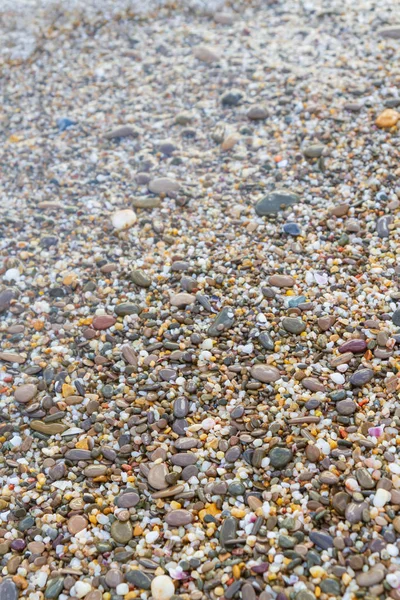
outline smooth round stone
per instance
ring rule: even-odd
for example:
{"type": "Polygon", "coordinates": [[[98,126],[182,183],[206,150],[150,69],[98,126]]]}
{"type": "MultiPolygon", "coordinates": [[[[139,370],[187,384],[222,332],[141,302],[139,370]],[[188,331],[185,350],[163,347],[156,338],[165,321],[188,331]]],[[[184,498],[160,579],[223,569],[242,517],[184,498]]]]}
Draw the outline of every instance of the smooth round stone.
{"type": "Polygon", "coordinates": [[[146,288],[150,287],[151,284],[151,280],[143,271],[139,270],[134,270],[130,273],[130,277],[132,281],[132,282],[140,287],[146,288]]]}
{"type": "Polygon", "coordinates": [[[228,485],[228,494],[229,494],[235,497],[241,496],[245,493],[246,489],[244,485],[240,482],[232,482],[232,483],[228,485]]]}
{"type": "Polygon", "coordinates": [[[283,225],[283,232],[289,235],[291,235],[295,237],[300,235],[301,233],[300,227],[295,223],[288,223],[283,225]]]}
{"type": "Polygon", "coordinates": [[[165,516],[165,520],[168,525],[175,527],[186,525],[192,523],[193,519],[192,515],[189,511],[182,509],[178,509],[170,512],[165,516]]]}
{"type": "Polygon", "coordinates": [[[118,231],[130,228],[135,224],[137,220],[136,213],[131,209],[122,209],[124,210],[119,210],[112,213],[111,218],[111,222],[113,227],[118,231]]]}
{"type": "Polygon", "coordinates": [[[273,467],[277,469],[282,469],[293,459],[293,455],[291,451],[287,448],[276,447],[271,450],[269,454],[270,462],[273,467]]]}
{"type": "Polygon", "coordinates": [[[325,484],[330,486],[334,485],[338,483],[339,479],[335,474],[329,471],[323,471],[319,477],[319,481],[323,484],[325,484]]]}
{"type": "Polygon", "coordinates": [[[313,144],[304,148],[303,153],[306,158],[319,158],[322,156],[325,146],[317,144],[313,144]]]}
{"type": "Polygon", "coordinates": [[[199,470],[195,465],[189,465],[183,469],[181,474],[181,478],[185,481],[187,481],[191,479],[191,477],[197,477],[199,470]]]}
{"type": "Polygon", "coordinates": [[[306,324],[300,318],[290,317],[284,317],[282,321],[282,325],[285,330],[290,333],[297,334],[295,335],[302,333],[306,328],[306,324]]]}
{"type": "Polygon", "coordinates": [[[194,56],[199,60],[207,64],[211,64],[216,62],[220,59],[215,49],[205,46],[199,46],[194,49],[194,56]]]}
{"type": "Polygon", "coordinates": [[[111,588],[116,588],[123,580],[123,575],[119,569],[111,569],[107,571],[105,578],[107,585],[111,588]]]}
{"type": "Polygon", "coordinates": [[[264,331],[264,332],[260,333],[259,338],[258,338],[262,347],[267,350],[272,351],[274,350],[275,346],[275,345],[272,339],[268,333],[264,331]]]}
{"type": "Polygon", "coordinates": [[[247,112],[247,117],[251,120],[263,120],[267,118],[268,116],[268,112],[264,106],[260,105],[253,105],[247,112]]]}
{"type": "Polygon", "coordinates": [[[167,368],[163,369],[162,368],[159,372],[160,379],[163,381],[174,381],[177,377],[177,371],[173,369],[167,368]]]}
{"type": "Polygon", "coordinates": [[[321,453],[318,447],[313,444],[308,444],[306,448],[305,453],[307,458],[310,462],[315,463],[320,459],[321,453]]]}
{"type": "Polygon", "coordinates": [[[242,600],[256,600],[257,596],[255,591],[251,583],[246,582],[241,588],[242,600]]]}
{"type": "Polygon", "coordinates": [[[157,464],[152,467],[151,468],[148,474],[148,482],[151,487],[157,490],[162,490],[167,488],[168,484],[166,480],[166,476],[168,475],[168,469],[165,464],[161,463],[162,464],[157,464]]]}
{"type": "Polygon", "coordinates": [[[135,492],[127,492],[122,494],[117,498],[116,503],[118,507],[123,508],[131,508],[137,505],[138,504],[140,499],[138,494],[135,492]]]}
{"type": "Polygon", "coordinates": [[[34,384],[23,384],[16,389],[14,395],[16,402],[24,404],[29,402],[36,396],[37,392],[37,386],[34,384]]]}
{"type": "Polygon", "coordinates": [[[165,195],[174,194],[178,192],[180,188],[180,184],[176,181],[168,178],[163,177],[161,178],[157,178],[150,181],[148,188],[152,193],[161,195],[165,195]]]}
{"type": "Polygon", "coordinates": [[[27,548],[31,553],[36,555],[41,554],[45,551],[45,545],[43,542],[37,541],[39,542],[34,541],[28,543],[27,548]]]}
{"type": "Polygon", "coordinates": [[[224,307],[219,313],[210,326],[207,333],[211,337],[218,337],[228,329],[231,328],[234,323],[234,313],[232,307],[224,307]]]}
{"type": "Polygon", "coordinates": [[[179,293],[174,295],[173,295],[170,300],[171,305],[177,307],[182,308],[194,303],[197,297],[193,295],[188,293],[179,293]]]}
{"type": "Polygon", "coordinates": [[[229,449],[228,450],[225,454],[225,459],[227,463],[234,463],[240,457],[241,453],[241,448],[237,446],[236,446],[229,449]]]}
{"type": "Polygon", "coordinates": [[[133,569],[135,570],[128,571],[125,576],[126,581],[127,581],[139,589],[143,589],[148,590],[151,586],[151,580],[149,576],[137,569],[133,569]]]}
{"type": "Polygon", "coordinates": [[[117,543],[126,544],[132,539],[133,535],[133,530],[130,521],[122,522],[117,520],[112,523],[110,532],[112,537],[117,543]]]}
{"type": "Polygon", "coordinates": [[[370,381],[374,376],[374,372],[372,369],[364,368],[360,369],[354,373],[353,374],[350,378],[350,382],[353,386],[358,387],[360,387],[364,385],[370,381]]]}
{"type": "Polygon", "coordinates": [[[48,580],[46,588],[44,595],[45,598],[50,600],[51,599],[57,598],[60,594],[64,587],[64,577],[55,577],[48,580]]]}
{"type": "Polygon", "coordinates": [[[75,535],[81,531],[87,528],[88,522],[86,518],[80,515],[73,515],[69,520],[67,524],[68,531],[72,534],[70,535],[75,535]]]}
{"type": "Polygon", "coordinates": [[[336,580],[327,578],[327,579],[321,581],[321,582],[320,586],[323,593],[336,596],[340,596],[341,592],[341,588],[340,583],[336,580]]]}
{"type": "Polygon", "coordinates": [[[374,489],[376,484],[376,483],[366,468],[360,468],[355,471],[355,474],[358,482],[363,489],[374,489]]]}
{"type": "Polygon", "coordinates": [[[106,474],[108,467],[105,465],[90,465],[84,469],[84,474],[85,476],[90,478],[102,476],[106,474]]]}
{"type": "Polygon", "coordinates": [[[173,413],[176,418],[182,418],[186,417],[189,411],[189,404],[188,400],[184,397],[179,397],[174,401],[173,408],[173,413]]]}
{"type": "Polygon", "coordinates": [[[219,540],[222,547],[225,547],[226,541],[230,540],[235,538],[238,526],[237,520],[233,517],[228,516],[224,521],[221,527],[220,532],[220,536],[219,540]]]}
{"type": "Polygon", "coordinates": [[[342,492],[342,491],[335,494],[332,499],[332,505],[336,512],[340,514],[340,515],[344,515],[346,510],[347,505],[351,502],[351,497],[345,492],[342,492]]]}
{"type": "Polygon", "coordinates": [[[354,502],[350,502],[345,509],[345,516],[346,520],[353,524],[359,524],[362,520],[362,515],[364,510],[368,508],[369,505],[365,502],[359,503],[354,502]]]}
{"type": "Polygon", "coordinates": [[[393,219],[391,215],[384,215],[378,219],[376,229],[379,237],[382,238],[388,238],[390,234],[390,232],[389,225],[392,223],[393,219]]]}
{"type": "Polygon", "coordinates": [[[268,281],[269,285],[276,287],[289,288],[293,287],[295,283],[295,282],[294,278],[288,275],[281,275],[277,274],[270,277],[269,277],[268,281]]]}
{"type": "Polygon", "coordinates": [[[390,128],[396,125],[400,117],[400,113],[393,109],[387,108],[381,113],[380,113],[375,122],[376,126],[383,129],[390,128]]]}
{"type": "Polygon", "coordinates": [[[313,531],[309,533],[309,537],[312,542],[318,547],[322,549],[326,549],[333,548],[334,546],[333,542],[333,538],[328,534],[315,531],[313,531]]]}
{"type": "Polygon", "coordinates": [[[337,412],[341,415],[347,416],[351,415],[355,413],[357,409],[357,407],[356,403],[352,400],[348,398],[337,403],[336,406],[337,412]]]}
{"type": "Polygon", "coordinates": [[[92,323],[92,327],[95,329],[100,330],[104,330],[109,328],[115,324],[116,322],[116,318],[111,315],[100,315],[94,317],[92,323]]]}
{"type": "MultiPolygon", "coordinates": [[[[342,344],[339,348],[339,353],[343,354],[347,352],[360,353],[364,352],[367,348],[367,344],[365,340],[359,339],[352,339],[342,344]]],[[[400,310],[399,315],[400,317],[400,310]]],[[[400,323],[400,318],[399,321],[400,323]]]]}
{"type": "Polygon", "coordinates": [[[301,590],[295,595],[296,600],[316,600],[316,597],[311,591],[307,590],[301,590]]]}
{"type": "Polygon", "coordinates": [[[392,317],[392,321],[394,325],[399,326],[400,326],[400,309],[397,309],[397,310],[393,312],[392,317]]]}
{"type": "Polygon", "coordinates": [[[0,584],[0,600],[18,600],[19,595],[18,590],[15,584],[11,578],[5,578],[0,584]]]}
{"type": "Polygon", "coordinates": [[[305,377],[301,382],[304,387],[309,390],[315,392],[321,391],[321,392],[325,391],[325,387],[318,379],[309,377],[310,378],[305,377]]]}
{"type": "Polygon", "coordinates": [[[384,579],[385,575],[385,569],[381,566],[377,566],[372,568],[368,572],[363,572],[357,575],[356,580],[357,584],[361,587],[370,587],[379,583],[384,579]]]}
{"type": "Polygon", "coordinates": [[[258,381],[265,383],[271,383],[276,381],[281,378],[280,370],[270,365],[264,364],[257,364],[252,367],[250,372],[252,377],[258,381]]]}
{"type": "Polygon", "coordinates": [[[228,91],[222,95],[221,100],[222,105],[225,106],[237,106],[241,101],[243,97],[243,93],[239,90],[235,89],[231,89],[233,90],[228,91]]]}
{"type": "Polygon", "coordinates": [[[277,213],[281,210],[287,207],[295,204],[299,202],[299,197],[295,194],[288,191],[280,190],[279,192],[278,190],[268,194],[258,201],[255,207],[256,214],[260,216],[265,216],[272,215],[277,213]]]}
{"type": "Polygon", "coordinates": [[[169,600],[175,593],[175,588],[174,584],[172,580],[169,576],[165,575],[161,575],[154,578],[151,583],[151,592],[154,600],[169,600]]]}

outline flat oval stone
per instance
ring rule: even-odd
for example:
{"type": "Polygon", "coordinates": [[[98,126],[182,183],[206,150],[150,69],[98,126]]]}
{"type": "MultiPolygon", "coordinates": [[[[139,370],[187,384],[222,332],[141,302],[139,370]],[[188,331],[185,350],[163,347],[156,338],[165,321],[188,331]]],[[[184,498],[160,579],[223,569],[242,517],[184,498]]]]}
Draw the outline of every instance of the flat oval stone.
{"type": "Polygon", "coordinates": [[[242,452],[240,447],[238,446],[234,446],[236,447],[229,448],[225,454],[225,459],[227,463],[234,463],[240,456],[242,452]]]}
{"type": "Polygon", "coordinates": [[[87,477],[92,477],[90,478],[102,476],[106,474],[108,468],[106,465],[102,465],[98,464],[100,465],[91,465],[87,466],[84,470],[84,475],[87,477]]]}
{"type": "Polygon", "coordinates": [[[345,514],[346,509],[347,505],[351,502],[351,498],[347,493],[342,491],[343,492],[338,492],[333,496],[332,501],[332,505],[338,514],[343,515],[345,514]]]}
{"type": "Polygon", "coordinates": [[[68,426],[60,423],[47,423],[37,420],[35,420],[30,422],[29,426],[34,430],[46,435],[54,435],[62,433],[68,429],[68,426]]]}
{"type": "Polygon", "coordinates": [[[350,378],[350,382],[353,386],[360,387],[364,385],[370,381],[374,376],[374,372],[372,369],[364,368],[365,369],[360,369],[354,373],[352,375],[350,378]]]}
{"type": "Polygon", "coordinates": [[[392,321],[394,325],[399,326],[400,326],[400,309],[397,309],[397,310],[393,312],[392,317],[392,321]]]}
{"type": "MultiPolygon", "coordinates": [[[[161,201],[159,198],[151,197],[141,197],[137,198],[132,199],[132,205],[134,208],[138,208],[147,209],[157,208],[161,206],[161,201]]],[[[147,179],[146,182],[147,184],[147,179]]]]}
{"type": "Polygon", "coordinates": [[[167,195],[172,193],[173,194],[179,191],[181,185],[176,181],[169,178],[161,177],[163,178],[157,178],[150,181],[148,188],[152,193],[159,194],[167,195]]]}
{"type": "Polygon", "coordinates": [[[270,365],[264,364],[257,364],[252,367],[250,372],[252,377],[258,381],[265,383],[271,383],[276,381],[281,378],[280,370],[270,365]]]}
{"type": "Polygon", "coordinates": [[[377,222],[377,227],[376,227],[378,235],[381,238],[388,238],[390,234],[390,231],[389,226],[392,222],[394,218],[390,215],[385,215],[381,217],[380,217],[377,222]]]}
{"type": "Polygon", "coordinates": [[[365,340],[357,339],[352,339],[342,344],[338,349],[341,354],[348,352],[356,353],[360,353],[365,352],[367,348],[367,344],[365,340]]]}
{"type": "Polygon", "coordinates": [[[161,463],[162,464],[157,464],[152,467],[151,468],[147,476],[148,482],[153,489],[161,490],[167,488],[168,484],[166,480],[166,476],[168,475],[168,469],[165,464],[161,463]]]}
{"type": "Polygon", "coordinates": [[[355,413],[357,408],[357,407],[356,403],[352,400],[348,398],[346,398],[336,404],[336,408],[339,414],[342,415],[348,416],[355,413]]]}
{"type": "Polygon", "coordinates": [[[137,138],[139,134],[137,130],[135,130],[132,126],[128,125],[122,125],[104,134],[105,139],[109,140],[127,137],[137,138]]]}
{"type": "Polygon", "coordinates": [[[131,227],[136,223],[137,219],[135,212],[131,209],[122,209],[115,212],[111,214],[111,224],[117,231],[121,231],[127,229],[131,227]]]}
{"type": "Polygon", "coordinates": [[[199,60],[207,64],[211,64],[218,61],[219,57],[216,51],[212,48],[204,46],[199,46],[193,50],[194,56],[199,60]]]}
{"type": "Polygon", "coordinates": [[[190,453],[182,453],[174,455],[171,458],[171,463],[174,465],[185,467],[186,466],[195,464],[197,461],[197,457],[195,454],[188,452],[190,453]]]}
{"type": "Polygon", "coordinates": [[[174,416],[178,418],[182,418],[186,417],[189,411],[189,404],[188,400],[184,397],[179,397],[174,401],[173,408],[173,412],[174,416]]]}
{"type": "Polygon", "coordinates": [[[269,285],[276,287],[285,288],[290,288],[294,286],[295,282],[294,278],[288,275],[282,275],[276,274],[270,277],[269,277],[268,281],[269,285]]]}
{"type": "Polygon", "coordinates": [[[177,307],[182,308],[189,305],[194,303],[197,297],[193,295],[188,293],[179,293],[174,295],[173,295],[170,300],[171,305],[177,307]]]}
{"type": "Polygon", "coordinates": [[[151,584],[151,580],[149,576],[138,569],[134,569],[127,572],[125,576],[126,581],[127,581],[133,585],[137,588],[146,590],[150,589],[151,584]]]}
{"type": "Polygon", "coordinates": [[[140,313],[140,309],[137,305],[130,303],[126,302],[128,303],[122,303],[115,306],[114,309],[115,313],[119,316],[124,316],[134,314],[138,314],[140,313]]]}
{"type": "Polygon", "coordinates": [[[232,307],[224,307],[219,313],[210,326],[207,332],[210,337],[217,337],[221,335],[225,331],[233,326],[234,322],[234,313],[232,307]]]}
{"type": "Polygon", "coordinates": [[[107,329],[112,326],[116,323],[116,318],[110,315],[100,315],[94,317],[92,323],[92,327],[95,329],[99,330],[103,330],[107,329]]]}
{"type": "Polygon", "coordinates": [[[48,580],[44,596],[46,600],[50,600],[58,597],[61,593],[64,587],[64,577],[55,577],[48,580]]]}
{"type": "Polygon", "coordinates": [[[318,547],[322,549],[325,549],[334,548],[333,539],[329,534],[315,531],[310,531],[309,536],[310,540],[318,547]]]}
{"type": "Polygon", "coordinates": [[[285,467],[293,458],[292,451],[287,448],[275,447],[270,451],[269,456],[271,464],[274,468],[281,469],[285,467]]]}
{"type": "Polygon", "coordinates": [[[76,448],[78,449],[72,449],[67,451],[64,456],[65,458],[66,459],[72,462],[77,462],[83,460],[83,461],[90,460],[91,458],[91,453],[89,450],[76,448]]]}
{"type": "Polygon", "coordinates": [[[287,332],[295,334],[299,334],[306,330],[306,324],[300,318],[290,317],[284,317],[282,321],[282,325],[283,327],[287,332]]]}
{"type": "Polygon", "coordinates": [[[7,362],[13,363],[22,364],[26,361],[26,357],[23,356],[19,354],[10,352],[0,352],[0,360],[7,362]]]}
{"type": "Polygon", "coordinates": [[[127,492],[122,494],[116,499],[116,503],[118,507],[123,508],[131,508],[135,506],[139,503],[140,499],[138,494],[135,492],[127,492]]]}
{"type": "Polygon", "coordinates": [[[359,503],[351,502],[346,505],[345,511],[345,516],[346,520],[353,524],[359,524],[362,520],[363,511],[367,509],[369,505],[365,502],[359,503]]]}
{"type": "Polygon", "coordinates": [[[355,474],[358,482],[363,489],[374,489],[376,484],[376,483],[369,472],[366,468],[360,468],[355,471],[355,474]]]}
{"type": "Polygon", "coordinates": [[[133,531],[132,526],[130,521],[121,522],[117,520],[112,523],[110,532],[113,539],[117,542],[123,544],[127,544],[133,537],[133,531]]]}
{"type": "Polygon", "coordinates": [[[24,404],[27,403],[35,397],[37,393],[37,386],[34,384],[23,384],[16,389],[14,395],[16,402],[24,404]]]}
{"type": "Polygon", "coordinates": [[[193,519],[192,514],[188,511],[183,509],[178,509],[170,512],[165,516],[165,520],[168,525],[174,526],[179,526],[186,525],[192,523],[193,519]]]}
{"type": "Polygon", "coordinates": [[[247,117],[251,120],[263,120],[267,118],[268,116],[268,112],[266,108],[264,106],[260,105],[253,105],[247,112],[247,117]]]}
{"type": "Polygon", "coordinates": [[[304,387],[309,390],[315,392],[321,391],[321,392],[325,391],[325,387],[318,379],[309,377],[305,377],[301,382],[304,387]]]}
{"type": "Polygon", "coordinates": [[[134,270],[130,273],[130,277],[133,283],[134,283],[140,287],[147,288],[151,286],[151,280],[143,271],[139,270],[134,270]]]}
{"type": "Polygon", "coordinates": [[[297,194],[292,193],[288,191],[280,190],[279,192],[278,190],[268,194],[258,201],[255,207],[256,214],[260,216],[265,216],[278,213],[281,210],[287,207],[295,204],[299,202],[299,198],[297,194]]]}

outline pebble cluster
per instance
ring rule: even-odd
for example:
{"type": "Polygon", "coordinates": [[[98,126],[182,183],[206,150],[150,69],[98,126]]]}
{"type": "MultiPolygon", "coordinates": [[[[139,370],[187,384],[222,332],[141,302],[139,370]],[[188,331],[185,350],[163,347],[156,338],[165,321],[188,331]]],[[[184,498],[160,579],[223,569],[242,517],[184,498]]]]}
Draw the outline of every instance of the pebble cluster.
{"type": "Polygon", "coordinates": [[[130,9],[86,13],[61,2],[51,22],[44,20],[40,35],[23,58],[4,52],[1,59],[0,115],[2,152],[0,253],[0,600],[148,600],[257,600],[400,599],[400,289],[399,82],[400,8],[387,0],[311,2],[244,0],[213,10],[171,3],[139,15],[130,9]]]}

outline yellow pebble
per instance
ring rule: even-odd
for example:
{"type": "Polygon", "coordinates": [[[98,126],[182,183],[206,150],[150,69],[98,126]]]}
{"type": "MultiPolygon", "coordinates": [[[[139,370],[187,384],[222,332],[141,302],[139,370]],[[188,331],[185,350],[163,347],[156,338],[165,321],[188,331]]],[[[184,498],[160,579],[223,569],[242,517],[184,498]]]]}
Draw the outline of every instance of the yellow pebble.
{"type": "Polygon", "coordinates": [[[62,396],[65,398],[71,396],[75,394],[75,389],[72,385],[66,384],[64,383],[62,386],[62,396]]]}
{"type": "Polygon", "coordinates": [[[138,525],[137,524],[134,528],[133,533],[134,536],[141,536],[143,532],[143,528],[138,525]]]}
{"type": "Polygon", "coordinates": [[[175,501],[171,501],[170,506],[171,504],[171,509],[176,510],[181,508],[182,506],[181,504],[175,501]]]}
{"type": "Polygon", "coordinates": [[[215,595],[219,597],[224,595],[224,591],[223,587],[219,586],[214,589],[214,591],[215,595]]]}
{"type": "Polygon", "coordinates": [[[321,594],[321,590],[320,587],[316,586],[315,590],[314,592],[316,597],[319,598],[321,594]]]}
{"type": "Polygon", "coordinates": [[[240,565],[234,565],[232,569],[232,572],[235,579],[239,579],[241,575],[241,570],[239,566],[240,565]]]}
{"type": "Polygon", "coordinates": [[[245,510],[234,507],[231,511],[231,515],[235,517],[240,519],[244,517],[246,513],[245,510]]]}
{"type": "Polygon", "coordinates": [[[310,569],[310,574],[311,574],[313,578],[320,578],[324,576],[326,574],[324,569],[320,566],[312,566],[310,569]]]}
{"type": "Polygon", "coordinates": [[[85,439],[80,440],[76,443],[75,447],[80,449],[84,449],[89,450],[88,441],[85,437],[85,439]]]}
{"type": "Polygon", "coordinates": [[[391,109],[385,109],[377,118],[375,122],[376,126],[380,128],[389,128],[393,127],[397,123],[400,118],[400,113],[395,110],[391,109]]]}

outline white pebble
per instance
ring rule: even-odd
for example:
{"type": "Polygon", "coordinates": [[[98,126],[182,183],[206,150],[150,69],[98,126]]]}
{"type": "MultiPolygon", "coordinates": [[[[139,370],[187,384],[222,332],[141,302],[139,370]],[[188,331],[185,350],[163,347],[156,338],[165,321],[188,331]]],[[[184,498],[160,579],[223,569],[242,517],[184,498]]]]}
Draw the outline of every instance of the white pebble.
{"type": "Polygon", "coordinates": [[[121,595],[122,596],[126,595],[129,591],[129,587],[128,584],[124,583],[120,583],[116,588],[117,595],[121,595]]]}
{"type": "Polygon", "coordinates": [[[91,591],[92,587],[91,584],[85,582],[79,581],[77,581],[74,587],[75,587],[75,594],[78,598],[82,598],[91,591]]]}
{"type": "Polygon", "coordinates": [[[122,230],[130,227],[136,223],[137,218],[135,212],[131,209],[125,209],[123,210],[119,210],[115,212],[111,215],[111,221],[114,228],[118,230],[122,230]]]}
{"type": "Polygon", "coordinates": [[[154,600],[169,600],[175,593],[175,587],[172,580],[169,576],[165,575],[161,575],[154,578],[151,583],[151,590],[154,600]]]}
{"type": "Polygon", "coordinates": [[[373,502],[374,507],[378,508],[382,508],[383,507],[390,501],[391,497],[391,495],[389,491],[382,488],[380,488],[376,491],[373,502]]]}
{"type": "Polygon", "coordinates": [[[335,383],[338,384],[342,384],[345,382],[345,378],[342,374],[338,373],[332,373],[330,376],[331,380],[335,383]]]}
{"type": "Polygon", "coordinates": [[[154,531],[147,533],[145,537],[147,543],[149,544],[153,543],[157,540],[159,536],[159,532],[155,531],[154,531]]]}

